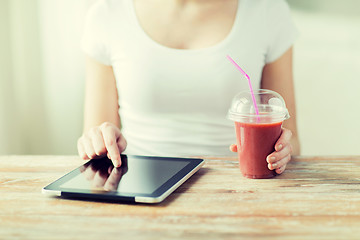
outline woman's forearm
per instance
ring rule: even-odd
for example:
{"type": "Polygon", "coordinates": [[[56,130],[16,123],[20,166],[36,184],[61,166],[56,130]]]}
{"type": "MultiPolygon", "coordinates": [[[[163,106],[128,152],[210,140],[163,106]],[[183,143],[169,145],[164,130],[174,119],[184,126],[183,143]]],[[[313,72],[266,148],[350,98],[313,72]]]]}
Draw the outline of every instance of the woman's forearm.
{"type": "Polygon", "coordinates": [[[109,122],[119,127],[120,127],[120,123],[118,99],[118,95],[116,85],[116,81],[114,76],[112,67],[104,65],[94,60],[87,56],[86,67],[86,85],[85,92],[84,115],[84,132],[88,131],[91,127],[97,126],[105,122],[109,122]]]}

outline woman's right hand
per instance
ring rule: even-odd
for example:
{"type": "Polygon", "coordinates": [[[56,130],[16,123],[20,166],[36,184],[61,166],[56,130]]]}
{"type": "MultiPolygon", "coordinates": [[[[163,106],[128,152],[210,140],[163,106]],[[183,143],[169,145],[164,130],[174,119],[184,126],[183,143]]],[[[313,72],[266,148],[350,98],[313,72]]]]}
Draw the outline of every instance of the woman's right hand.
{"type": "Polygon", "coordinates": [[[115,167],[121,167],[121,160],[120,153],[124,151],[127,145],[126,140],[117,126],[113,124],[108,122],[104,122],[100,126],[92,127],[89,131],[84,133],[78,140],[77,146],[79,155],[82,159],[87,160],[95,158],[107,156],[113,163],[115,167]]]}

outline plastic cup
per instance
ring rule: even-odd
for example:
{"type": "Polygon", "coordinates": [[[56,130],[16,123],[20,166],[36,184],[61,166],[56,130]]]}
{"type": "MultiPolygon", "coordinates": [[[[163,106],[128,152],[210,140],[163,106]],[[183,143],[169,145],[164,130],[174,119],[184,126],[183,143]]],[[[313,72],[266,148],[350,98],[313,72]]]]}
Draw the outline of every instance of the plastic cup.
{"type": "Polygon", "coordinates": [[[276,171],[268,169],[268,165],[266,158],[269,154],[275,150],[275,144],[281,134],[282,122],[290,117],[283,98],[277,93],[273,91],[264,89],[254,90],[254,94],[259,113],[257,114],[254,107],[252,96],[250,91],[239,92],[233,99],[231,106],[228,112],[228,119],[235,121],[235,129],[237,141],[238,159],[241,172],[243,176],[254,179],[271,178],[276,176],[276,171]]]}

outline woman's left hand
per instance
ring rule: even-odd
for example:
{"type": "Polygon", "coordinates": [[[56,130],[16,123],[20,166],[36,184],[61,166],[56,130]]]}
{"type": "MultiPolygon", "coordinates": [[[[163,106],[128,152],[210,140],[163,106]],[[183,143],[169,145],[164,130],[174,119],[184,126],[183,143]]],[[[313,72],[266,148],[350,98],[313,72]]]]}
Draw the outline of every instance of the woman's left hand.
{"type": "Polygon", "coordinates": [[[267,156],[266,160],[268,163],[268,168],[271,170],[275,170],[277,174],[279,174],[283,173],[286,167],[287,163],[291,160],[292,146],[290,141],[292,137],[292,133],[290,129],[282,128],[282,132],[281,135],[277,141],[275,145],[275,151],[267,156]]]}
{"type": "MultiPolygon", "coordinates": [[[[271,170],[275,170],[277,174],[279,174],[283,173],[286,167],[287,163],[291,160],[292,146],[290,141],[292,137],[292,133],[290,129],[282,128],[282,132],[280,136],[275,145],[275,151],[268,155],[266,159],[268,163],[268,168],[271,170]]],[[[230,150],[233,152],[237,152],[237,148],[235,144],[234,144],[230,146],[230,150]]]]}

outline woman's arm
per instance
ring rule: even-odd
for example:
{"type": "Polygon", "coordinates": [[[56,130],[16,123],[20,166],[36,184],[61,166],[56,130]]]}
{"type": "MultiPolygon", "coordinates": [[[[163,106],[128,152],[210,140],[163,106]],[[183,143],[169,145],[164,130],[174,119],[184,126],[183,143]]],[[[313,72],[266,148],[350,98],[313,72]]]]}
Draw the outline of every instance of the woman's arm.
{"type": "Polygon", "coordinates": [[[118,96],[115,79],[112,67],[104,65],[100,63],[89,57],[86,57],[86,83],[85,92],[84,115],[84,132],[88,131],[93,127],[97,126],[105,122],[108,122],[120,127],[120,119],[118,111],[119,107],[118,102],[118,96]]]}
{"type": "Polygon", "coordinates": [[[112,161],[115,167],[121,166],[121,160],[120,153],[125,150],[127,143],[120,131],[120,123],[117,87],[112,67],[104,65],[87,56],[86,65],[86,79],[84,117],[84,130],[83,134],[78,141],[78,150],[80,157],[86,160],[98,157],[108,156],[112,161]]]}
{"type": "MultiPolygon", "coordinates": [[[[291,131],[292,135],[290,142],[292,149],[292,155],[300,155],[300,146],[297,133],[296,114],[295,98],[293,78],[293,71],[292,67],[293,51],[291,47],[290,49],[283,54],[280,58],[273,62],[265,65],[262,75],[261,88],[268,89],[272,90],[279,93],[284,99],[286,103],[290,116],[288,120],[284,121],[283,127],[291,131]]],[[[291,133],[285,133],[289,135],[291,133]]],[[[288,136],[284,136],[288,138],[288,136]]]]}

